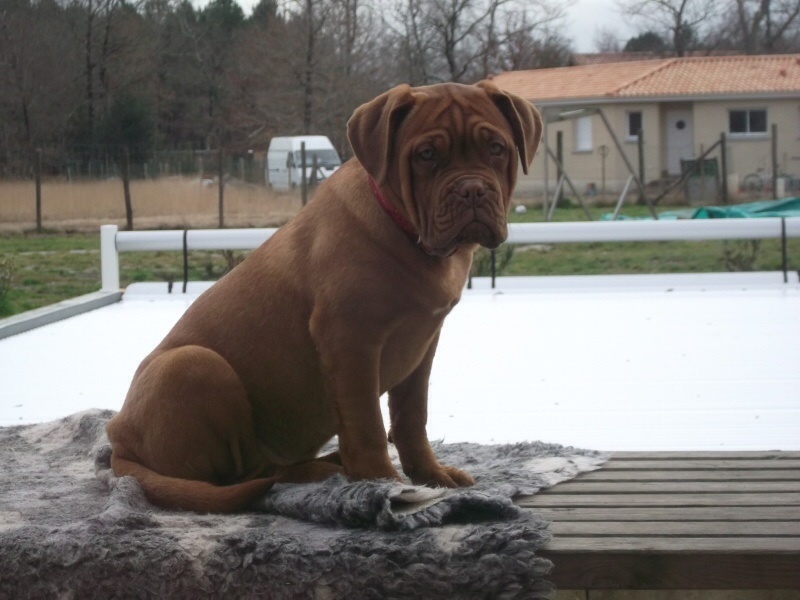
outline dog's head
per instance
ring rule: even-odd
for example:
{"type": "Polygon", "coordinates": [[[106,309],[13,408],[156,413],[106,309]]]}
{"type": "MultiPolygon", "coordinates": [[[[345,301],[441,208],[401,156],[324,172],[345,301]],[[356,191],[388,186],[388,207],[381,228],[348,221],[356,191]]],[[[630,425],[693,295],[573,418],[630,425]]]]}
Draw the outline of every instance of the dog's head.
{"type": "Polygon", "coordinates": [[[418,232],[422,243],[434,254],[446,256],[459,244],[479,244],[494,249],[508,237],[506,216],[516,179],[518,161],[526,174],[538,146],[542,131],[541,117],[534,107],[523,99],[502,91],[489,81],[472,86],[451,83],[416,88],[400,85],[358,108],[348,123],[348,136],[356,157],[368,173],[418,232]]]}

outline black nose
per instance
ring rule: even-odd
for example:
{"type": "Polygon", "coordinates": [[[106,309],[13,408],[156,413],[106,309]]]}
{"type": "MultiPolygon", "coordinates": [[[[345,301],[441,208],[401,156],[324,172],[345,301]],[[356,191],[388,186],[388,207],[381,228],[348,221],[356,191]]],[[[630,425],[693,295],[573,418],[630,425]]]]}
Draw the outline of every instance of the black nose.
{"type": "Polygon", "coordinates": [[[469,179],[459,182],[457,189],[458,195],[465,199],[469,199],[473,201],[481,199],[486,194],[486,186],[482,180],[478,179],[469,179]]]}

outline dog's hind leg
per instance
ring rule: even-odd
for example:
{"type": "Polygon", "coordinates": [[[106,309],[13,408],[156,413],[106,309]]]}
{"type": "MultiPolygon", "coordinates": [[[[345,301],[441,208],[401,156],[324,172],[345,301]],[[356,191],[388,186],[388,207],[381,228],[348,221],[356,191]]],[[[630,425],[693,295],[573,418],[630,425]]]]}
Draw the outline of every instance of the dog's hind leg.
{"type": "Polygon", "coordinates": [[[233,368],[217,352],[197,346],[184,346],[153,355],[146,360],[137,372],[121,412],[108,423],[107,432],[113,448],[112,465],[117,475],[132,475],[138,479],[153,502],[164,506],[215,511],[238,510],[248,498],[236,496],[236,501],[220,499],[218,510],[211,499],[177,498],[182,494],[190,494],[209,495],[208,486],[228,486],[227,495],[234,494],[234,488],[244,484],[251,474],[258,472],[261,477],[259,485],[251,482],[241,490],[244,495],[263,493],[270,485],[272,473],[256,437],[252,413],[245,388],[233,368]],[[145,481],[156,482],[155,476],[204,484],[202,488],[185,483],[176,491],[174,482],[162,482],[148,489],[145,481]]]}

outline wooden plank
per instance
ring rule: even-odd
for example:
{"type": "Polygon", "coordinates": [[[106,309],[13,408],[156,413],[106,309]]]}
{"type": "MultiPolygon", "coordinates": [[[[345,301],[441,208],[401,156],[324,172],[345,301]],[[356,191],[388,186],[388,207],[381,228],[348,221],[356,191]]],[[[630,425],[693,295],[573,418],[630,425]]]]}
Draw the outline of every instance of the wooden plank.
{"type": "Polygon", "coordinates": [[[733,493],[698,494],[621,494],[559,494],[556,486],[533,497],[524,504],[531,507],[546,506],[554,507],[559,506],[652,506],[656,507],[695,506],[797,506],[800,502],[800,493],[741,494],[733,493]]]}
{"type": "Polygon", "coordinates": [[[759,553],[755,554],[676,553],[668,554],[652,554],[611,552],[595,553],[552,551],[542,551],[541,556],[554,561],[554,568],[548,579],[561,589],[579,589],[690,590],[771,590],[800,589],[800,571],[797,567],[797,555],[759,553]]]}
{"type": "Polygon", "coordinates": [[[564,494],[602,493],[613,494],[650,493],[747,493],[766,494],[776,492],[800,492],[800,481],[765,481],[757,482],[699,481],[637,481],[615,482],[601,482],[581,480],[575,480],[559,484],[553,493],[564,494]]]}
{"type": "Polygon", "coordinates": [[[551,580],[563,589],[800,589],[800,452],[671,452],[667,453],[618,453],[601,468],[527,498],[514,500],[550,521],[554,539],[539,553],[556,564],[551,580]]]}
{"type": "MultiPolygon", "coordinates": [[[[565,521],[639,521],[658,522],[717,521],[721,520],[736,521],[757,521],[761,522],[782,521],[800,521],[800,507],[682,507],[676,508],[654,507],[543,507],[535,506],[533,511],[553,523],[565,521]]],[[[518,502],[522,507],[527,505],[518,502]]]]}
{"type": "Polygon", "coordinates": [[[551,524],[550,531],[556,536],[577,536],[581,537],[592,536],[660,536],[741,537],[800,537],[800,521],[781,521],[767,522],[759,521],[665,522],[597,521],[588,522],[568,521],[558,521],[551,524]]]}
{"type": "Polygon", "coordinates": [[[728,554],[737,553],[768,553],[773,554],[800,553],[800,537],[718,537],[674,536],[668,537],[606,536],[565,536],[553,538],[544,548],[549,551],[590,553],[597,552],[681,553],[686,554],[711,552],[728,554]]]}
{"type": "Polygon", "coordinates": [[[761,469],[784,470],[800,470],[800,459],[753,460],[719,459],[651,460],[610,460],[600,468],[607,471],[626,470],[709,470],[721,469],[726,470],[757,470],[761,469]]]}
{"type": "Polygon", "coordinates": [[[800,451],[670,451],[648,452],[625,451],[611,453],[611,459],[640,460],[658,460],[691,459],[711,459],[720,458],[729,460],[778,459],[800,459],[800,451]]]}
{"type": "Polygon", "coordinates": [[[800,470],[774,470],[770,469],[748,470],[727,470],[661,471],[657,470],[649,471],[607,471],[603,469],[584,473],[570,481],[644,481],[648,480],[657,481],[729,481],[733,482],[744,481],[800,481],[800,470]]]}

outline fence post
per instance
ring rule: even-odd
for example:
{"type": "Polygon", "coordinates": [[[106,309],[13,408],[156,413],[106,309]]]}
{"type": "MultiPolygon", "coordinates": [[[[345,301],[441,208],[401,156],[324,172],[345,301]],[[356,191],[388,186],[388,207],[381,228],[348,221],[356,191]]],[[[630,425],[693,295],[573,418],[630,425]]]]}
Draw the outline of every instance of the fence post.
{"type": "Polygon", "coordinates": [[[318,157],[315,152],[312,156],[312,164],[311,185],[312,189],[316,188],[319,182],[318,181],[317,174],[319,167],[318,157]]]}
{"type": "Polygon", "coordinates": [[[720,149],[721,171],[721,183],[722,201],[725,205],[729,204],[728,175],[727,158],[726,135],[723,131],[720,135],[720,149]]]}
{"type": "MultiPolygon", "coordinates": [[[[638,172],[640,181],[644,184],[645,182],[645,165],[644,150],[643,129],[640,128],[637,135],[638,161],[638,172]]],[[[643,186],[639,186],[639,205],[645,205],[645,190],[643,186]]]]}
{"type": "Polygon", "coordinates": [[[606,159],[609,153],[609,149],[607,145],[600,145],[598,149],[601,157],[601,196],[605,201],[606,189],[606,159]]]}
{"type": "Polygon", "coordinates": [[[124,147],[121,168],[121,175],[123,186],[123,191],[126,217],[127,229],[132,232],[133,228],[133,214],[130,187],[130,151],[128,146],[124,147]]]}
{"type": "Polygon", "coordinates": [[[218,226],[220,229],[224,227],[224,169],[223,160],[224,158],[222,145],[218,151],[218,186],[219,190],[218,195],[218,226]]]}
{"type": "Polygon", "coordinates": [[[773,199],[778,199],[778,163],[777,140],[778,135],[777,130],[777,125],[773,123],[771,126],[771,152],[772,174],[772,193],[773,199]]]}
{"type": "MultiPolygon", "coordinates": [[[[544,182],[543,189],[543,198],[542,202],[543,216],[546,217],[550,213],[548,209],[549,205],[549,161],[547,157],[548,153],[546,151],[543,167],[544,182]]],[[[544,146],[545,150],[549,148],[548,125],[548,119],[543,117],[544,124],[541,142],[544,146]]]]}
{"type": "Polygon", "coordinates": [[[115,225],[102,225],[100,229],[101,261],[101,291],[119,291],[120,287],[119,264],[119,257],[116,245],[116,236],[119,228],[115,225]]]}
{"type": "Polygon", "coordinates": [[[302,206],[305,206],[307,203],[307,199],[308,185],[306,169],[306,149],[305,142],[301,142],[301,192],[302,206]]]}
{"type": "MultiPolygon", "coordinates": [[[[559,130],[556,135],[556,146],[557,168],[557,181],[560,182],[563,175],[563,131],[559,130]]],[[[553,200],[555,205],[561,204],[563,196],[563,188],[558,188],[556,195],[553,200]]]]}
{"type": "Polygon", "coordinates": [[[35,184],[36,206],[36,227],[37,233],[41,233],[42,229],[42,214],[41,183],[42,161],[42,148],[36,148],[35,164],[35,184]]]}

